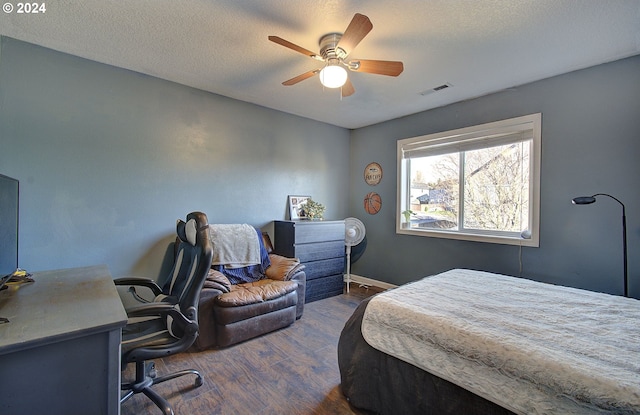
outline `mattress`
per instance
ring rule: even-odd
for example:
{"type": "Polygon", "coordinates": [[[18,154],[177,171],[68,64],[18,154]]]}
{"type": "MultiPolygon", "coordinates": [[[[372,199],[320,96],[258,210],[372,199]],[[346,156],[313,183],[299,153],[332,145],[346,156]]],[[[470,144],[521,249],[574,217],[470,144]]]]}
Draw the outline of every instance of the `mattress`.
{"type": "Polygon", "coordinates": [[[369,302],[373,297],[369,297],[360,303],[345,324],[338,342],[338,363],[341,378],[340,389],[351,406],[380,415],[514,415],[514,413],[469,391],[406,362],[371,347],[361,335],[362,319],[369,302]]]}
{"type": "Polygon", "coordinates": [[[640,414],[640,335],[638,329],[640,318],[640,301],[633,299],[548,284],[497,274],[457,269],[402,286],[372,298],[365,310],[361,329],[363,338],[374,348],[433,374],[518,414],[640,414]]]}

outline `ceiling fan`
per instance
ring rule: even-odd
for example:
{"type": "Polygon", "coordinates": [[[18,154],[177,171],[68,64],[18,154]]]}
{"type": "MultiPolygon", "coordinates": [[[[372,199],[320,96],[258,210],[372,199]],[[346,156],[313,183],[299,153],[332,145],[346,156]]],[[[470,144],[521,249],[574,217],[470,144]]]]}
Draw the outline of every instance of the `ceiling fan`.
{"type": "Polygon", "coordinates": [[[269,36],[268,40],[288,48],[319,61],[325,62],[325,66],[320,69],[314,69],[283,82],[284,86],[292,86],[319,73],[320,81],[325,87],[332,88],[342,87],[342,96],[350,96],[356,91],[348,77],[346,69],[353,71],[391,76],[398,76],[403,70],[403,63],[398,61],[368,60],[361,59],[345,60],[353,50],[372,29],[373,25],[367,16],[356,13],[344,33],[332,33],[322,36],[319,41],[320,53],[315,53],[276,36],[269,36]]]}

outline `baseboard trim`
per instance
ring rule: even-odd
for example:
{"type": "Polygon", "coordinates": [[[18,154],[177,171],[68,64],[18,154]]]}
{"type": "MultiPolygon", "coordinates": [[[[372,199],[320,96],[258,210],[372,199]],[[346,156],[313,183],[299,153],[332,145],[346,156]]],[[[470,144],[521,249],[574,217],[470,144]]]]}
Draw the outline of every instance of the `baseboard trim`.
{"type": "MultiPolygon", "coordinates": [[[[361,284],[361,285],[378,287],[384,289],[392,289],[397,287],[397,285],[390,284],[388,283],[354,274],[350,274],[350,279],[351,283],[361,284]]],[[[347,276],[345,273],[344,277],[344,281],[347,282],[347,276]]]]}

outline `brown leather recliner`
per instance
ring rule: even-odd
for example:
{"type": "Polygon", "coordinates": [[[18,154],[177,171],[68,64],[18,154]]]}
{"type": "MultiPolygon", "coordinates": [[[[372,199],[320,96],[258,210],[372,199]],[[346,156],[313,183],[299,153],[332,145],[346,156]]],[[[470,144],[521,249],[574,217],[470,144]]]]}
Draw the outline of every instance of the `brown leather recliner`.
{"type": "Polygon", "coordinates": [[[266,269],[264,277],[252,282],[231,284],[228,278],[219,271],[211,268],[200,295],[198,317],[200,327],[199,336],[192,348],[199,350],[215,347],[224,347],[250,339],[290,325],[303,315],[306,281],[306,276],[298,259],[285,257],[272,253],[273,248],[268,234],[262,232],[262,241],[271,265],[266,269]]]}

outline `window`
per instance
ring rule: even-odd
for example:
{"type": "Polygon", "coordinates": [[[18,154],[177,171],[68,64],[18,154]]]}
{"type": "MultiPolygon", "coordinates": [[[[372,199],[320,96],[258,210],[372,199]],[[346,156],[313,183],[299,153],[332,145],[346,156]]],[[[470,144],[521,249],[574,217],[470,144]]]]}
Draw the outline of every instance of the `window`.
{"type": "Polygon", "coordinates": [[[398,168],[398,213],[396,221],[396,233],[528,246],[539,246],[539,191],[541,132],[541,113],[445,132],[399,140],[397,146],[398,168]]]}

